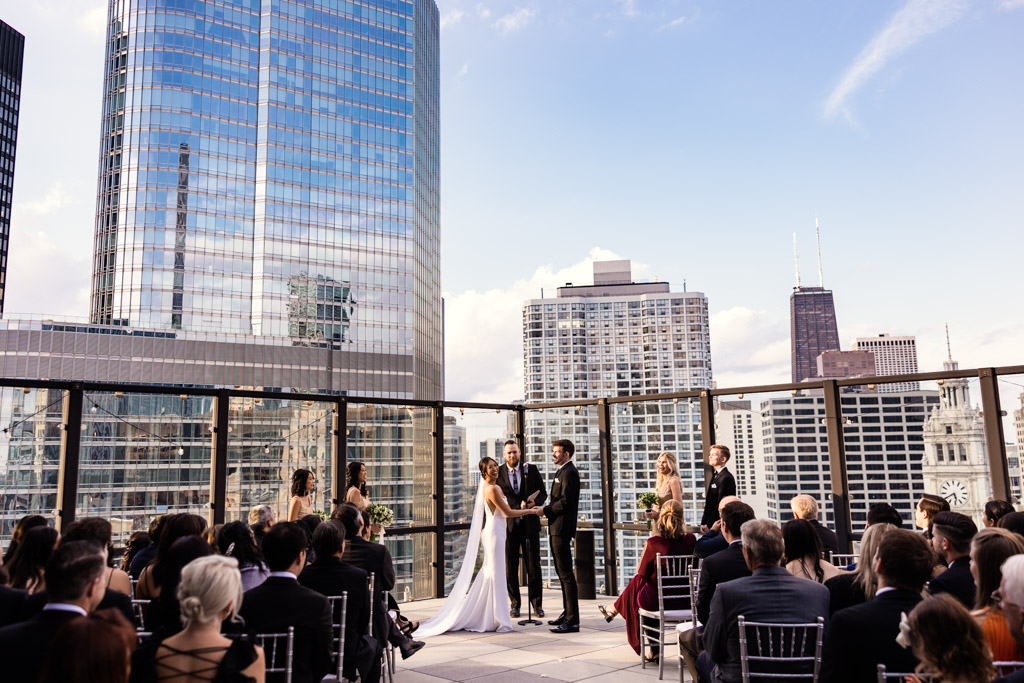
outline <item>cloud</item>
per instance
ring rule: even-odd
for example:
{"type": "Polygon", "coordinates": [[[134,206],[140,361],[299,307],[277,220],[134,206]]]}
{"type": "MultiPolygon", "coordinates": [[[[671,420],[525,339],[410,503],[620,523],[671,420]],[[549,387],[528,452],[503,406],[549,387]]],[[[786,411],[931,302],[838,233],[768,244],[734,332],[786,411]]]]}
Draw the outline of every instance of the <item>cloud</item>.
{"type": "Polygon", "coordinates": [[[102,38],[106,36],[107,22],[107,2],[97,2],[80,14],[76,19],[76,23],[80,28],[96,37],[102,38]]]}
{"type": "Polygon", "coordinates": [[[469,74],[469,69],[470,63],[466,61],[460,69],[458,73],[458,78],[462,78],[469,74]]]}
{"type": "MultiPolygon", "coordinates": [[[[23,228],[12,232],[11,253],[18,256],[9,260],[7,299],[5,303],[5,318],[22,314],[43,314],[58,317],[81,317],[87,314],[89,307],[89,273],[91,266],[91,255],[87,244],[80,244],[81,240],[72,241],[59,239],[54,240],[43,230],[24,230],[29,221],[20,220],[17,224],[23,228]]],[[[23,204],[21,209],[27,209],[29,205],[23,204]]]]}
{"type": "Polygon", "coordinates": [[[998,9],[1003,10],[1011,10],[1024,8],[1024,0],[1001,0],[998,4],[998,9]]]}
{"type": "Polygon", "coordinates": [[[50,185],[44,197],[35,201],[27,201],[21,204],[19,208],[31,215],[36,216],[43,216],[51,214],[65,206],[68,200],[68,195],[61,180],[57,180],[50,185]]]}
{"type": "Polygon", "coordinates": [[[466,15],[464,11],[456,9],[441,14],[440,19],[440,27],[442,31],[447,27],[452,26],[460,22],[466,15]]]}
{"type": "Polygon", "coordinates": [[[486,20],[490,18],[492,14],[490,10],[482,3],[477,4],[477,11],[478,15],[481,20],[486,20]]]}
{"type": "Polygon", "coordinates": [[[848,100],[887,64],[894,57],[910,48],[927,36],[938,31],[959,19],[970,4],[968,0],[907,0],[904,6],[894,15],[883,29],[873,37],[847,70],[826,101],[824,111],[826,118],[832,119],[840,115],[850,123],[855,123],[848,106],[848,100]]]}
{"type": "MultiPolygon", "coordinates": [[[[555,297],[555,288],[568,282],[591,284],[594,260],[615,260],[621,257],[605,249],[593,248],[586,258],[575,264],[558,270],[549,265],[538,268],[528,279],[517,280],[506,287],[479,292],[472,290],[455,293],[445,292],[445,317],[446,395],[467,401],[506,402],[523,396],[523,350],[522,307],[525,300],[541,298],[542,288],[545,298],[555,297]]],[[[647,267],[641,264],[633,263],[633,279],[647,277],[647,267]]]]}
{"type": "Polygon", "coordinates": [[[669,30],[673,30],[692,20],[692,19],[685,16],[681,16],[661,26],[656,30],[660,31],[669,30]]]}
{"type": "Polygon", "coordinates": [[[498,19],[493,25],[501,34],[505,35],[520,30],[526,26],[533,20],[536,15],[536,11],[529,8],[516,8],[514,12],[505,15],[498,19]]]}
{"type": "Polygon", "coordinates": [[[630,17],[636,16],[637,13],[635,5],[635,0],[616,0],[617,3],[621,5],[621,10],[623,15],[630,17]]]}
{"type": "Polygon", "coordinates": [[[767,312],[740,306],[713,313],[709,319],[713,378],[719,387],[730,387],[787,382],[791,379],[790,364],[790,344],[788,320],[774,318],[767,312]]]}

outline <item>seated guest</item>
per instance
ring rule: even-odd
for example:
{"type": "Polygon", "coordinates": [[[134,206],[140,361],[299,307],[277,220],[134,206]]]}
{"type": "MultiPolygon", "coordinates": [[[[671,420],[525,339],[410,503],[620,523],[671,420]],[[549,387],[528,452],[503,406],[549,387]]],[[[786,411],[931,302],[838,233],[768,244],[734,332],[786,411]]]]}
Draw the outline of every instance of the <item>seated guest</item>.
{"type": "Polygon", "coordinates": [[[721,533],[728,545],[725,551],[716,553],[702,562],[699,578],[697,602],[695,607],[700,625],[681,633],[679,637],[680,652],[686,662],[693,681],[697,681],[696,659],[703,650],[702,633],[710,614],[711,602],[718,585],[739,578],[752,575],[742,552],[741,539],[741,527],[746,522],[755,519],[755,513],[750,506],[736,499],[723,505],[720,511],[721,533]]]}
{"type": "Polygon", "coordinates": [[[269,571],[257,546],[253,533],[245,522],[235,521],[223,525],[218,534],[217,544],[219,552],[226,556],[237,559],[244,592],[262,583],[269,576],[269,571]]]}
{"type": "MultiPolygon", "coordinates": [[[[683,507],[679,501],[670,498],[661,506],[655,528],[656,534],[647,540],[636,574],[610,608],[599,606],[600,612],[608,622],[621,613],[625,621],[628,642],[638,654],[640,653],[639,622],[638,609],[657,610],[659,606],[659,598],[657,580],[657,555],[669,556],[690,555],[696,542],[694,534],[687,533],[683,518],[683,507]]],[[[690,605],[669,605],[666,609],[688,609],[690,605]]]]}
{"type": "Polygon", "coordinates": [[[6,585],[0,585],[0,628],[23,620],[27,618],[26,609],[26,604],[28,595],[26,591],[19,589],[12,588],[6,585]]]}
{"type": "Polygon", "coordinates": [[[42,611],[26,621],[0,629],[0,659],[3,663],[4,681],[30,682],[38,680],[44,664],[49,659],[51,642],[60,628],[70,621],[85,616],[96,608],[104,593],[102,581],[104,562],[99,548],[87,542],[79,541],[59,546],[52,554],[46,566],[48,601],[42,611]]]}
{"type": "Polygon", "coordinates": [[[992,664],[992,658],[982,635],[981,629],[964,606],[949,593],[927,598],[919,603],[909,615],[908,624],[904,638],[920,661],[917,672],[931,675],[934,680],[954,683],[989,683],[997,673],[992,664]]]}
{"type": "Polygon", "coordinates": [[[369,542],[362,537],[363,521],[361,511],[353,503],[343,503],[331,515],[344,526],[346,540],[342,560],[346,563],[374,574],[375,590],[376,595],[370,597],[374,602],[374,614],[373,635],[381,642],[386,640],[399,649],[404,659],[414,654],[425,645],[422,641],[412,640],[388,615],[385,593],[393,588],[395,583],[395,571],[390,553],[384,544],[369,542]]]}
{"type": "Polygon", "coordinates": [[[725,539],[721,531],[721,512],[724,506],[732,502],[741,501],[737,496],[726,496],[720,500],[718,509],[719,513],[719,519],[714,522],[705,534],[704,533],[695,545],[693,554],[699,558],[706,558],[715,553],[724,550],[730,545],[725,539]]]}
{"type": "Polygon", "coordinates": [[[254,507],[250,510],[248,519],[249,525],[252,530],[257,547],[262,549],[262,542],[265,535],[271,526],[277,521],[273,509],[267,505],[259,505],[254,507]]]}
{"type": "Polygon", "coordinates": [[[162,586],[166,579],[167,570],[165,560],[168,552],[173,544],[180,539],[189,536],[202,536],[207,528],[207,521],[200,516],[188,513],[182,513],[167,516],[160,528],[156,552],[153,560],[141,571],[136,588],[136,599],[154,599],[160,596],[162,586]]]}
{"type": "Polygon", "coordinates": [[[1024,536],[1024,513],[1018,512],[1010,512],[1001,517],[997,524],[997,526],[1008,530],[1019,535],[1024,536]]]}
{"type": "Polygon", "coordinates": [[[264,537],[263,554],[271,573],[264,583],[246,592],[240,612],[249,630],[258,633],[284,633],[290,626],[295,628],[293,672],[293,683],[311,683],[320,681],[332,668],[332,617],[329,603],[324,596],[299,584],[297,578],[306,564],[307,536],[301,524],[288,522],[275,524],[264,537]]]}
{"type": "Polygon", "coordinates": [[[997,593],[1001,580],[1001,567],[1006,560],[1015,555],[1024,554],[1024,541],[1017,535],[1005,529],[992,527],[981,530],[972,540],[970,554],[970,570],[977,587],[976,600],[972,614],[981,626],[984,637],[996,661],[1024,661],[1024,651],[1013,637],[1005,615],[992,596],[997,593]]]}
{"type": "Polygon", "coordinates": [[[975,600],[976,588],[970,569],[970,560],[969,556],[971,540],[977,532],[977,527],[969,517],[960,513],[952,512],[939,512],[932,520],[931,539],[932,547],[946,565],[947,569],[927,583],[927,592],[933,595],[948,592],[958,599],[966,608],[973,607],[975,600]]]}
{"type": "Polygon", "coordinates": [[[812,496],[805,494],[801,494],[791,499],[791,508],[794,518],[809,522],[820,539],[823,550],[830,554],[826,556],[831,558],[831,554],[839,552],[838,538],[835,532],[822,525],[818,520],[818,504],[812,496]]]}
{"type": "Polygon", "coordinates": [[[40,515],[26,515],[17,521],[12,532],[11,540],[0,564],[6,565],[10,563],[14,554],[27,532],[33,528],[49,526],[48,520],[44,517],[40,515]]]}
{"type": "Polygon", "coordinates": [[[873,561],[880,541],[889,532],[897,528],[887,523],[878,523],[868,526],[862,537],[858,562],[854,571],[841,573],[825,581],[824,585],[830,590],[830,613],[834,615],[837,611],[874,599],[877,587],[877,577],[874,572],[873,561]]]}
{"type": "Polygon", "coordinates": [[[162,562],[161,578],[162,584],[160,594],[152,600],[145,613],[145,630],[161,634],[165,637],[181,630],[182,623],[177,591],[183,569],[196,559],[213,555],[214,551],[203,537],[194,535],[180,538],[171,545],[162,562]]]}
{"type": "Polygon", "coordinates": [[[878,502],[871,505],[867,514],[867,527],[877,524],[890,524],[897,528],[902,528],[903,520],[901,515],[892,505],[882,502],[878,502]]]}
{"type": "MultiPolygon", "coordinates": [[[[1015,555],[1004,562],[1001,568],[1002,577],[999,590],[999,595],[994,596],[995,602],[1004,613],[1012,635],[1017,642],[1019,646],[1024,646],[1024,555],[1015,555]]],[[[1004,677],[999,678],[993,683],[1024,683],[1024,668],[1004,677]]]]}
{"type": "Polygon", "coordinates": [[[737,683],[741,680],[738,616],[743,615],[750,621],[778,623],[813,623],[821,616],[828,624],[828,591],[820,584],[795,577],[780,566],[784,551],[782,531],[768,520],[750,520],[741,526],[742,550],[751,575],[718,585],[711,603],[711,611],[703,633],[704,651],[697,659],[698,680],[702,683],[722,682],[737,683]]]}
{"type": "Polygon", "coordinates": [[[161,515],[153,518],[149,525],[149,534],[151,541],[150,545],[140,549],[132,559],[127,571],[132,579],[138,580],[142,570],[155,558],[163,523],[169,515],[161,515]]]}
{"type": "Polygon", "coordinates": [[[915,509],[915,523],[918,528],[925,530],[926,539],[931,537],[931,527],[932,521],[937,514],[941,512],[950,510],[949,503],[942,497],[934,494],[924,493],[918,502],[915,509]]]}
{"type": "MultiPolygon", "coordinates": [[[[920,535],[909,530],[891,529],[886,533],[876,534],[877,546],[873,562],[877,585],[873,598],[861,604],[837,611],[831,619],[823,650],[820,680],[839,683],[871,683],[877,680],[876,666],[883,663],[890,672],[912,672],[919,661],[913,652],[897,643],[896,638],[900,631],[901,615],[908,613],[921,601],[921,590],[931,573],[933,557],[927,541],[920,535]]],[[[868,563],[867,557],[862,553],[862,563],[868,563]]]]}
{"type": "Polygon", "coordinates": [[[50,526],[38,526],[28,530],[21,539],[10,561],[6,566],[9,577],[9,585],[14,588],[25,590],[29,595],[45,590],[46,586],[45,567],[59,539],[59,533],[50,526]]]}
{"type": "MultiPolygon", "coordinates": [[[[401,614],[400,608],[392,592],[387,592],[387,605],[389,613],[393,613],[394,620],[404,635],[409,636],[418,629],[420,621],[411,621],[401,614]]],[[[368,542],[374,542],[373,536],[375,528],[382,530],[382,526],[373,524],[367,511],[364,508],[360,513],[362,521],[362,526],[359,537],[368,542]]]]}
{"type": "MultiPolygon", "coordinates": [[[[369,632],[369,598],[367,573],[342,561],[345,542],[344,526],[335,520],[319,525],[313,535],[313,546],[317,555],[316,561],[306,566],[298,577],[299,583],[326,596],[337,596],[347,592],[345,631],[345,677],[355,681],[357,668],[357,657],[361,636],[369,632]]],[[[377,681],[380,676],[380,658],[374,656],[370,665],[370,672],[363,677],[363,681],[377,681]]],[[[334,623],[340,623],[340,612],[341,606],[340,601],[336,607],[336,613],[332,616],[334,623]]]]}
{"type": "Polygon", "coordinates": [[[985,527],[992,527],[997,526],[999,520],[1007,514],[1014,512],[1014,508],[1009,502],[1002,500],[993,500],[987,502],[985,506],[983,523],[985,527]]]}
{"type": "MultiPolygon", "coordinates": [[[[77,519],[68,526],[62,535],[62,542],[83,540],[91,542],[101,548],[105,556],[105,562],[109,564],[109,554],[113,550],[112,539],[112,526],[106,519],[93,517],[77,519]]],[[[127,573],[121,570],[108,566],[105,570],[104,582],[106,587],[125,594],[130,595],[131,589],[130,579],[127,573]]]]}
{"type": "Polygon", "coordinates": [[[782,528],[785,550],[785,566],[788,571],[795,576],[822,583],[838,575],[841,571],[830,563],[822,558],[822,546],[820,538],[814,527],[807,521],[803,519],[794,519],[784,524],[782,528]]]}
{"type": "Polygon", "coordinates": [[[144,531],[137,531],[132,534],[126,544],[119,567],[124,573],[129,573],[132,561],[143,549],[152,545],[152,539],[149,533],[144,531]]]}
{"type": "Polygon", "coordinates": [[[297,521],[305,528],[309,542],[307,549],[307,564],[313,563],[317,557],[312,545],[312,536],[315,530],[323,523],[319,516],[315,514],[310,514],[302,517],[297,521]]]}
{"type": "Polygon", "coordinates": [[[132,624],[116,609],[96,610],[82,619],[73,619],[61,627],[52,641],[52,651],[61,655],[48,658],[43,670],[40,683],[64,683],[71,681],[78,683],[129,683],[129,660],[137,645],[138,637],[132,624]]]}
{"type": "Polygon", "coordinates": [[[192,561],[182,569],[176,595],[184,625],[183,630],[165,638],[153,638],[142,645],[133,658],[131,680],[135,683],[151,683],[186,680],[225,681],[263,681],[265,674],[264,651],[244,638],[229,639],[221,635],[222,622],[237,622],[243,595],[237,561],[230,557],[206,556],[192,561]]]}

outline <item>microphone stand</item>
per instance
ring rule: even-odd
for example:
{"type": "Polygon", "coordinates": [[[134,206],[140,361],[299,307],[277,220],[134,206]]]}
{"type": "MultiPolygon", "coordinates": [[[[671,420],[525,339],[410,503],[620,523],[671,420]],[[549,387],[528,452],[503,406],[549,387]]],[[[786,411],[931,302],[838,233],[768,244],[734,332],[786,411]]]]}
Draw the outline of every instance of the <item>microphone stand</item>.
{"type": "Polygon", "coordinates": [[[518,622],[520,626],[530,624],[542,626],[543,622],[532,618],[532,601],[529,594],[530,573],[529,558],[532,555],[530,541],[530,533],[526,529],[526,553],[527,573],[527,595],[528,613],[527,618],[518,622]]]}

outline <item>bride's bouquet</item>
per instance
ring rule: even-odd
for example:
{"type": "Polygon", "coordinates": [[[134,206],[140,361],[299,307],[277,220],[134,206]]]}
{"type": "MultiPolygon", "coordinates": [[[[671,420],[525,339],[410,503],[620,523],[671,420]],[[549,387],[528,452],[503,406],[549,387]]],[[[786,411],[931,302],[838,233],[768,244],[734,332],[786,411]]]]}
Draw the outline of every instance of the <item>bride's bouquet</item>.
{"type": "MultiPolygon", "coordinates": [[[[375,503],[371,503],[366,509],[372,524],[382,527],[381,536],[384,534],[383,529],[393,524],[394,520],[394,514],[392,509],[384,505],[375,503]]],[[[372,538],[376,540],[375,533],[372,538]]]]}
{"type": "MultiPolygon", "coordinates": [[[[637,508],[649,511],[659,501],[657,494],[653,492],[647,492],[639,495],[637,499],[637,508]]],[[[647,519],[647,527],[650,531],[652,527],[651,520],[647,519]]]]}

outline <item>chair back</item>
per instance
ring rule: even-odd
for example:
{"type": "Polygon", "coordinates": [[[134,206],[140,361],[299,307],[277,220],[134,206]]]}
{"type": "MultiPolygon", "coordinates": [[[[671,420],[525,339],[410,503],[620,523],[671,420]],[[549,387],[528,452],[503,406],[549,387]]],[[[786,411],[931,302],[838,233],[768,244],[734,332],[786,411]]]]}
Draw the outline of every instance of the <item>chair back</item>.
{"type": "Polygon", "coordinates": [[[375,582],[375,573],[371,571],[368,575],[368,586],[370,599],[369,602],[369,612],[368,635],[373,635],[374,609],[376,601],[376,597],[374,592],[375,582]]]}
{"type": "Polygon", "coordinates": [[[136,624],[136,629],[139,631],[145,631],[145,614],[151,602],[150,600],[132,599],[131,602],[136,624]]]}
{"type": "Polygon", "coordinates": [[[817,682],[820,669],[824,623],[823,617],[818,617],[815,623],[790,624],[747,621],[741,614],[738,618],[738,625],[742,682],[749,683],[752,675],[758,678],[789,679],[803,679],[817,682]]]}
{"type": "Polygon", "coordinates": [[[921,683],[929,683],[936,680],[934,676],[930,674],[909,672],[887,672],[886,668],[884,664],[877,664],[877,679],[878,683],[887,683],[896,682],[903,683],[908,676],[916,676],[921,683]]]}
{"type": "Polygon", "coordinates": [[[690,596],[692,607],[692,624],[693,628],[697,628],[698,622],[697,610],[699,579],[701,567],[690,569],[689,579],[690,589],[690,596]]]}
{"type": "Polygon", "coordinates": [[[139,580],[135,578],[130,578],[130,598],[134,600],[136,596],[136,588],[139,580]]]}
{"type": "Polygon", "coordinates": [[[255,644],[263,648],[265,656],[267,674],[276,673],[283,674],[285,683],[291,683],[293,668],[294,626],[289,626],[287,632],[279,633],[258,633],[253,635],[255,644]]]}
{"type": "Polygon", "coordinates": [[[999,676],[1006,676],[1019,670],[1024,669],[1024,661],[994,661],[993,664],[997,671],[999,676]]]}
{"type": "Polygon", "coordinates": [[[830,562],[835,566],[841,569],[857,561],[859,555],[850,553],[832,553],[831,555],[830,562]]]}
{"type": "Polygon", "coordinates": [[[691,609],[691,589],[690,574],[692,566],[693,555],[664,555],[656,554],[659,604],[662,620],[666,610],[676,610],[691,609]]]}
{"type": "Polygon", "coordinates": [[[336,658],[337,666],[337,675],[339,680],[343,679],[343,667],[345,647],[345,631],[347,615],[347,592],[342,592],[342,595],[332,596],[326,596],[330,604],[332,619],[332,624],[335,648],[334,654],[336,658]]]}

